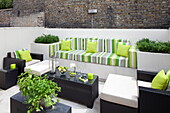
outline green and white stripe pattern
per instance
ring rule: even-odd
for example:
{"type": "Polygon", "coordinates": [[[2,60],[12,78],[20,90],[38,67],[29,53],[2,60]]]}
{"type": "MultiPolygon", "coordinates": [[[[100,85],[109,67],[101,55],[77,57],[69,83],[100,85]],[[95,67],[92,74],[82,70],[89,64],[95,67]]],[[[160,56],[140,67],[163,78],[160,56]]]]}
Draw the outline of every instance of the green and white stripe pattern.
{"type": "Polygon", "coordinates": [[[55,55],[55,57],[63,59],[74,60],[84,62],[101,64],[105,65],[109,65],[125,67],[133,68],[137,68],[137,61],[136,48],[133,46],[130,48],[128,57],[125,57],[119,56],[115,54],[119,43],[124,43],[122,44],[128,45],[130,44],[129,40],[117,39],[110,39],[86,38],[67,38],[72,40],[72,50],[68,51],[60,51],[60,43],[50,46],[50,55],[55,55]],[[86,45],[88,40],[96,40],[98,43],[98,52],[96,53],[86,53],[86,45]]]}
{"type": "Polygon", "coordinates": [[[132,68],[137,68],[137,54],[136,49],[137,51],[136,46],[135,44],[134,46],[132,46],[129,50],[128,60],[128,64],[129,66],[127,67],[132,68]]]}
{"type": "Polygon", "coordinates": [[[14,54],[15,58],[20,59],[21,59],[21,57],[19,53],[19,51],[26,51],[28,49],[23,49],[19,50],[15,50],[13,54],[14,54]]]}
{"type": "Polygon", "coordinates": [[[56,43],[51,45],[49,45],[49,57],[54,57],[55,56],[56,58],[56,51],[59,51],[61,47],[61,42],[56,43]]]}
{"type": "Polygon", "coordinates": [[[119,42],[128,43],[126,44],[130,45],[130,41],[129,40],[119,39],[99,39],[99,51],[102,52],[115,53],[117,49],[118,43],[119,42]]]}

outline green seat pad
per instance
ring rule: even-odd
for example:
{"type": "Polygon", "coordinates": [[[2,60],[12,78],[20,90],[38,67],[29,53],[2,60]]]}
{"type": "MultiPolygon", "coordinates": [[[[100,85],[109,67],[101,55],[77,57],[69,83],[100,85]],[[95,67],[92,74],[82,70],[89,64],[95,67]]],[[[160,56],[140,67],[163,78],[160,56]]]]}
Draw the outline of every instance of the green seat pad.
{"type": "Polygon", "coordinates": [[[26,62],[31,61],[32,61],[32,56],[31,58],[30,51],[28,50],[26,51],[19,51],[20,56],[22,60],[26,60],[26,62]]]}
{"type": "Polygon", "coordinates": [[[153,89],[165,90],[167,87],[169,82],[167,74],[166,76],[164,70],[161,70],[154,78],[152,81],[151,85],[153,89]]]}

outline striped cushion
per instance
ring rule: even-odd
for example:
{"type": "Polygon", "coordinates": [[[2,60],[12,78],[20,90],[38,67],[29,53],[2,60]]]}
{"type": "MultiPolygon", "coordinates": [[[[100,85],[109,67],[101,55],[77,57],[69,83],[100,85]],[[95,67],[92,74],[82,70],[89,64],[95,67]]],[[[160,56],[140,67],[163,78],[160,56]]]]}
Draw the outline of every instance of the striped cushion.
{"type": "Polygon", "coordinates": [[[129,59],[128,64],[129,66],[127,67],[132,68],[137,68],[137,54],[136,49],[137,51],[136,46],[135,44],[134,46],[133,46],[129,49],[129,53],[128,58],[129,59]]]}
{"type": "Polygon", "coordinates": [[[49,57],[52,57],[56,55],[55,52],[60,50],[61,46],[61,42],[56,43],[51,45],[49,45],[49,57]]]}
{"type": "Polygon", "coordinates": [[[84,50],[84,46],[83,48],[84,44],[84,38],[70,37],[71,38],[66,38],[67,40],[71,40],[71,49],[74,50],[84,50]]]}
{"type": "Polygon", "coordinates": [[[71,60],[74,60],[83,62],[94,63],[108,65],[119,66],[124,67],[128,67],[128,58],[123,57],[119,56],[118,56],[114,53],[101,52],[95,53],[86,53],[86,51],[84,50],[72,50],[70,51],[57,51],[57,53],[56,57],[59,58],[71,60]]]}
{"type": "Polygon", "coordinates": [[[89,41],[95,41],[93,40],[98,41],[98,38],[79,38],[75,37],[73,38],[65,38],[68,39],[72,40],[71,46],[72,48],[72,50],[86,50],[87,42],[87,41],[91,40],[89,41]]]}
{"type": "Polygon", "coordinates": [[[11,52],[11,56],[12,58],[16,58],[21,59],[19,52],[20,51],[24,51],[28,49],[23,48],[25,49],[17,50],[13,51],[15,52],[11,52]]]}
{"type": "Polygon", "coordinates": [[[100,49],[99,50],[100,52],[104,52],[115,53],[117,49],[118,43],[119,42],[128,43],[126,44],[130,45],[130,41],[129,40],[119,39],[99,39],[99,43],[100,47],[99,46],[100,49]]]}
{"type": "Polygon", "coordinates": [[[56,53],[56,57],[59,58],[63,59],[74,60],[74,53],[76,53],[80,50],[72,50],[68,51],[57,51],[56,53]]]}

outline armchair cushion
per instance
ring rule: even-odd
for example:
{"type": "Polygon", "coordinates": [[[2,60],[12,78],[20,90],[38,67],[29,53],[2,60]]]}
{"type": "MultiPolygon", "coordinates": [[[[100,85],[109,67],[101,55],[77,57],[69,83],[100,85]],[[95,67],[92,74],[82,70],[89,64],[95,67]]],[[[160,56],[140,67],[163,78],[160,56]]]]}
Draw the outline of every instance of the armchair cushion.
{"type": "Polygon", "coordinates": [[[31,58],[30,51],[28,50],[26,51],[19,51],[20,56],[22,60],[26,60],[26,62],[32,61],[32,56],[31,58]]]}
{"type": "Polygon", "coordinates": [[[152,88],[161,90],[165,90],[167,87],[169,82],[168,77],[169,76],[165,75],[164,70],[161,70],[154,78],[152,81],[152,85],[151,83],[152,88]]]}
{"type": "Polygon", "coordinates": [[[16,50],[10,54],[14,57],[12,58],[16,58],[21,59],[20,52],[21,51],[25,51],[27,49],[23,49],[19,50],[16,50]]]}
{"type": "Polygon", "coordinates": [[[37,63],[41,61],[40,60],[34,59],[31,60],[33,61],[26,62],[26,67],[37,63]]]}

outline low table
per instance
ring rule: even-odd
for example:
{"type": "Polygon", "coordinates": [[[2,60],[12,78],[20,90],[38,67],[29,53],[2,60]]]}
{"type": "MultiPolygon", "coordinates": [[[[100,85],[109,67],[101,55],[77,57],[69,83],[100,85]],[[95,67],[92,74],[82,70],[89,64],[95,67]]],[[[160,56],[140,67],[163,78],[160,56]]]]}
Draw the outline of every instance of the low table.
{"type": "MultiPolygon", "coordinates": [[[[28,105],[26,104],[24,104],[24,103],[26,99],[25,97],[21,95],[21,92],[20,92],[16,94],[10,98],[10,104],[11,108],[10,109],[10,113],[27,113],[27,112],[28,108],[27,110],[28,105]]],[[[49,109],[45,111],[37,112],[40,113],[71,113],[71,107],[60,103],[57,103],[54,107],[54,109],[49,109]]],[[[32,112],[30,113],[38,113],[34,111],[32,112]]]]}
{"type": "MultiPolygon", "coordinates": [[[[63,98],[80,103],[85,105],[89,108],[92,108],[95,100],[98,96],[98,76],[94,75],[94,79],[90,80],[89,79],[87,83],[84,83],[78,79],[79,75],[77,74],[74,76],[70,76],[69,72],[68,71],[65,75],[61,75],[57,70],[57,73],[53,74],[49,73],[51,72],[45,73],[50,77],[48,78],[57,83],[58,83],[59,87],[61,87],[61,91],[58,96],[62,98],[63,98]]],[[[82,74],[81,72],[80,74],[82,74]]]]}

